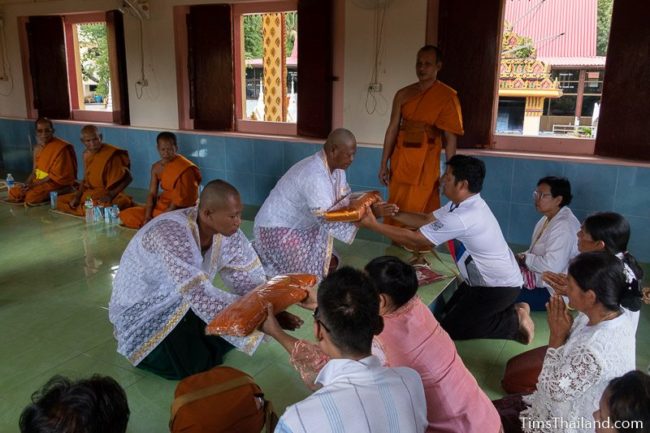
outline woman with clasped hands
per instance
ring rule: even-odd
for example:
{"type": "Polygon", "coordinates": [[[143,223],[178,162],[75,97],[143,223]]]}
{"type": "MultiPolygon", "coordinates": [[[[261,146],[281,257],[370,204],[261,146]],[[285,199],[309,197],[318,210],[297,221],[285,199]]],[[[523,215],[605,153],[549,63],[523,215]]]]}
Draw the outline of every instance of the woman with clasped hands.
{"type": "Polygon", "coordinates": [[[523,432],[572,432],[593,431],[592,413],[597,409],[600,397],[610,380],[635,368],[635,334],[636,324],[631,311],[639,308],[640,290],[630,290],[620,259],[606,252],[591,252],[578,255],[569,265],[567,295],[571,307],[579,312],[574,320],[560,295],[552,296],[547,307],[550,332],[549,345],[535,392],[522,398],[527,407],[520,414],[523,432]]]}

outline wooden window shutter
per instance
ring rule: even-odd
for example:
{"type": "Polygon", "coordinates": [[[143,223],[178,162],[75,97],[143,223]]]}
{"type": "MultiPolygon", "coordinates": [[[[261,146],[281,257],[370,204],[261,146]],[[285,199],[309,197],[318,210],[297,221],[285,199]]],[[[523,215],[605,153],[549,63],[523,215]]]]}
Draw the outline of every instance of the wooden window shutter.
{"type": "Polygon", "coordinates": [[[461,105],[465,134],[458,138],[458,146],[466,148],[491,146],[492,141],[492,124],[493,108],[497,97],[498,73],[498,58],[500,51],[502,11],[504,7],[503,0],[440,0],[438,44],[443,53],[443,64],[437,78],[457,90],[461,105]]]}
{"type": "Polygon", "coordinates": [[[70,99],[69,94],[63,19],[59,16],[32,16],[27,23],[27,31],[29,50],[29,64],[33,87],[34,106],[38,111],[38,116],[54,119],[70,119],[70,99]]]}
{"type": "Polygon", "coordinates": [[[126,54],[123,19],[123,14],[116,10],[106,12],[107,37],[109,53],[111,77],[111,92],[113,112],[113,122],[122,125],[130,125],[130,118],[128,92],[128,83],[126,63],[126,54]]]}
{"type": "Polygon", "coordinates": [[[332,127],[332,81],[333,77],[332,28],[332,0],[298,0],[298,84],[297,135],[322,138],[327,137],[332,127]]]}
{"type": "Polygon", "coordinates": [[[223,4],[207,5],[191,6],[188,18],[188,62],[190,89],[190,115],[194,120],[194,129],[233,131],[234,121],[234,76],[231,5],[223,4]]]}
{"type": "Polygon", "coordinates": [[[648,31],[648,17],[650,17],[650,2],[644,1],[615,0],[613,8],[603,87],[602,102],[595,146],[595,153],[604,156],[644,160],[650,160],[650,133],[647,127],[650,110],[650,49],[650,31],[648,31]]]}

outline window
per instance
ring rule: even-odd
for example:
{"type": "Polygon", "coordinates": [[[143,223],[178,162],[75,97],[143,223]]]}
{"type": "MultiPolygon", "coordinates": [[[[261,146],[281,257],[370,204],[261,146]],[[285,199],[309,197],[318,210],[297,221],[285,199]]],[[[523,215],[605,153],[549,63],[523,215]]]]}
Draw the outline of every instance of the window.
{"type": "Polygon", "coordinates": [[[297,74],[297,11],[286,12],[245,14],[241,18],[241,25],[244,51],[243,56],[245,64],[242,80],[245,104],[242,108],[241,118],[245,120],[270,121],[296,123],[297,117],[297,74]]]}
{"type": "MultiPolygon", "coordinates": [[[[601,0],[590,2],[568,2],[521,1],[504,1],[505,8],[502,41],[500,53],[499,108],[494,130],[496,134],[515,134],[548,138],[569,138],[588,139],[592,148],[597,128],[611,18],[612,0],[601,0]],[[522,123],[505,127],[504,121],[506,114],[522,123]],[[516,107],[511,98],[519,99],[522,103],[516,107]]],[[[593,152],[578,144],[571,147],[580,153],[593,152]]],[[[503,140],[496,136],[496,147],[500,148],[499,142],[503,140]]],[[[540,141],[535,141],[535,147],[539,148],[540,141]]]]}
{"type": "Polygon", "coordinates": [[[335,79],[332,50],[333,32],[332,15],[333,3],[319,0],[285,0],[254,3],[240,2],[233,4],[210,4],[174,7],[176,51],[176,67],[178,83],[179,124],[181,129],[231,131],[254,133],[326,137],[332,129],[332,84],[335,79]],[[264,22],[268,16],[270,36],[266,42],[264,22]],[[302,81],[298,98],[298,75],[308,76],[310,80],[302,81]],[[258,39],[257,45],[249,40],[258,39]],[[264,45],[269,49],[265,54],[264,45]]]}
{"type": "Polygon", "coordinates": [[[298,22],[297,1],[281,1],[283,2],[240,4],[233,5],[235,76],[235,118],[236,130],[244,132],[263,132],[296,135],[298,95],[298,22]]]}
{"type": "Polygon", "coordinates": [[[69,28],[72,34],[73,45],[69,55],[74,56],[74,69],[68,71],[71,88],[71,95],[77,95],[71,101],[73,109],[95,111],[112,112],[111,88],[111,75],[107,36],[107,29],[105,21],[72,24],[69,28]],[[76,84],[76,89],[72,89],[72,83],[76,84]]]}
{"type": "Polygon", "coordinates": [[[55,119],[69,119],[129,124],[128,93],[126,86],[126,71],[122,15],[117,10],[104,13],[80,14],[61,16],[37,16],[20,18],[25,24],[27,46],[22,48],[29,51],[29,62],[24,64],[24,69],[29,113],[30,117],[46,116],[55,119]]]}

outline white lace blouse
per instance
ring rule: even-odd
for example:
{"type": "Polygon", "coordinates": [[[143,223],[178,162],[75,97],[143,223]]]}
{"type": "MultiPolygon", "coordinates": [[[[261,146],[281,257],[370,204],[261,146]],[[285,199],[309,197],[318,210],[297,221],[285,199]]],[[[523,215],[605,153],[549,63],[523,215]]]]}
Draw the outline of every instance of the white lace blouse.
{"type": "Polygon", "coordinates": [[[634,314],[622,308],[622,314],[614,319],[588,326],[588,317],[580,312],[573,324],[569,338],[562,347],[548,349],[538,381],[537,391],[523,398],[530,407],[521,412],[520,417],[524,432],[593,432],[593,412],[597,409],[600,398],[610,380],[635,368],[635,335],[636,325],[634,314]]]}

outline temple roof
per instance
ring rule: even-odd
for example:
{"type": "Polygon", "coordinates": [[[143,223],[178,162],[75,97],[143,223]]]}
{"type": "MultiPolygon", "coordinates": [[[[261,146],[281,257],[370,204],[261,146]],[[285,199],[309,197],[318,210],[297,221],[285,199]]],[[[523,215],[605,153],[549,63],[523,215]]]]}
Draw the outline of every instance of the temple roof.
{"type": "Polygon", "coordinates": [[[597,0],[506,0],[505,19],[512,24],[515,32],[532,38],[539,58],[575,57],[588,58],[596,56],[597,25],[597,0]],[[561,32],[565,35],[558,36],[561,32]]]}
{"type": "Polygon", "coordinates": [[[593,67],[604,67],[605,65],[606,57],[602,56],[594,56],[592,57],[538,57],[538,59],[549,65],[557,67],[558,66],[593,67]]]}

